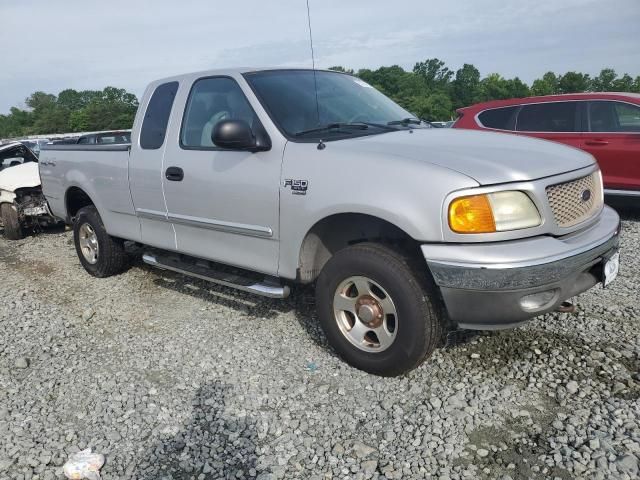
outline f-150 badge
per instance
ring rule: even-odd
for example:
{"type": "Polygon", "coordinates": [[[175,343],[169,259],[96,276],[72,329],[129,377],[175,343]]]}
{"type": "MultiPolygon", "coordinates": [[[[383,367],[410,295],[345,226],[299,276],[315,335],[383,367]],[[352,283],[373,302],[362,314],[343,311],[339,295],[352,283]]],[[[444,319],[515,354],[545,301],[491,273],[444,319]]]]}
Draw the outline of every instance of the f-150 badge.
{"type": "Polygon", "coordinates": [[[298,179],[285,179],[284,186],[285,188],[289,187],[291,189],[291,193],[295,195],[306,195],[309,183],[308,180],[298,179]]]}

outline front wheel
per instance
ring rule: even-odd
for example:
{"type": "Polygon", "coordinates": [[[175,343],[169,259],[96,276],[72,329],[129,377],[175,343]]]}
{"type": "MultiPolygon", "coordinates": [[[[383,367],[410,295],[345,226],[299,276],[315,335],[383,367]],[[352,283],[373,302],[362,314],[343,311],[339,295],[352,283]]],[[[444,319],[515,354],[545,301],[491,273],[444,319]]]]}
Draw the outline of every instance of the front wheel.
{"type": "Polygon", "coordinates": [[[74,242],[78,256],[82,265],[88,273],[99,278],[111,276],[122,272],[129,266],[129,259],[125,251],[123,241],[110,236],[106,230],[96,208],[92,206],[88,206],[81,209],[78,213],[74,226],[74,242]]]}
{"type": "Polygon", "coordinates": [[[349,247],[338,252],[327,262],[318,279],[316,287],[317,306],[320,322],[329,342],[348,363],[367,372],[384,376],[400,375],[420,365],[433,351],[441,340],[443,321],[441,302],[435,286],[425,272],[412,268],[407,258],[392,249],[378,244],[365,243],[349,247]]]}
{"type": "Polygon", "coordinates": [[[24,238],[24,232],[15,206],[9,203],[3,203],[0,207],[0,211],[2,222],[4,229],[4,237],[9,240],[19,240],[24,238]]]}

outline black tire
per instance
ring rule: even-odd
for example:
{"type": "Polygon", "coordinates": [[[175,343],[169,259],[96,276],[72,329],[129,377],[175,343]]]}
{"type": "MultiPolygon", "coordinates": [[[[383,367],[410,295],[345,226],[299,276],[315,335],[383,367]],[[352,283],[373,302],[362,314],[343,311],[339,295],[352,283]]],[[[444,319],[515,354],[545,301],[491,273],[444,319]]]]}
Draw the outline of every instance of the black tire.
{"type": "Polygon", "coordinates": [[[19,240],[24,238],[24,232],[19,220],[17,211],[13,205],[8,203],[4,203],[0,206],[0,210],[4,231],[4,237],[9,240],[19,240]]]}
{"type": "Polygon", "coordinates": [[[340,250],[327,262],[318,278],[316,286],[316,302],[320,323],[332,347],[352,366],[370,373],[383,376],[395,376],[408,372],[421,364],[441,342],[445,317],[439,291],[426,271],[426,264],[412,269],[410,259],[386,246],[370,243],[363,243],[340,250]],[[333,306],[335,293],[343,281],[354,276],[365,276],[383,288],[391,298],[397,312],[396,335],[390,346],[385,351],[373,352],[360,350],[349,341],[338,325],[333,306]]]}
{"type": "Polygon", "coordinates": [[[74,236],[74,242],[77,254],[82,265],[87,272],[96,277],[101,278],[112,276],[125,271],[129,265],[129,258],[124,249],[124,243],[122,240],[112,237],[107,233],[97,209],[93,206],[88,206],[79,210],[73,226],[74,236]],[[80,228],[87,223],[93,230],[97,238],[98,247],[97,262],[91,263],[87,260],[82,252],[80,244],[80,228]]]}

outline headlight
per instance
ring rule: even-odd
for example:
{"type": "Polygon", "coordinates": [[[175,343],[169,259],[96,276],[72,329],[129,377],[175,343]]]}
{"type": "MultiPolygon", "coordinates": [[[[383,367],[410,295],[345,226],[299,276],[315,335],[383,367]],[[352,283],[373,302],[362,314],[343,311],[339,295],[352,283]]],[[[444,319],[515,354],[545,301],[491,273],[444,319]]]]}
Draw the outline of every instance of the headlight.
{"type": "Polygon", "coordinates": [[[452,201],[449,206],[448,216],[450,229],[457,233],[488,233],[521,229],[533,227],[540,225],[541,219],[539,212],[531,200],[525,193],[518,191],[504,191],[500,192],[460,197],[452,201]]]}

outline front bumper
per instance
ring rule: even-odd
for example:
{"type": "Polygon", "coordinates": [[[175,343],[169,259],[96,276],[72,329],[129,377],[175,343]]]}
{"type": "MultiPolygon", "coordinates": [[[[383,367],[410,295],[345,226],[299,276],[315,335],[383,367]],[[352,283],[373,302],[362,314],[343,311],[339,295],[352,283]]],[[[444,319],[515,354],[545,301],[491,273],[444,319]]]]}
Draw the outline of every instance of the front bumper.
{"type": "Polygon", "coordinates": [[[440,288],[450,319],[462,328],[477,329],[497,329],[513,327],[531,318],[556,309],[563,301],[589,289],[601,281],[603,261],[617,251],[619,242],[620,220],[616,212],[606,205],[597,222],[585,229],[562,237],[543,236],[503,242],[467,244],[424,244],[421,249],[436,283],[440,288]],[[526,308],[521,304],[522,298],[548,291],[550,298],[541,305],[526,308]]]}

